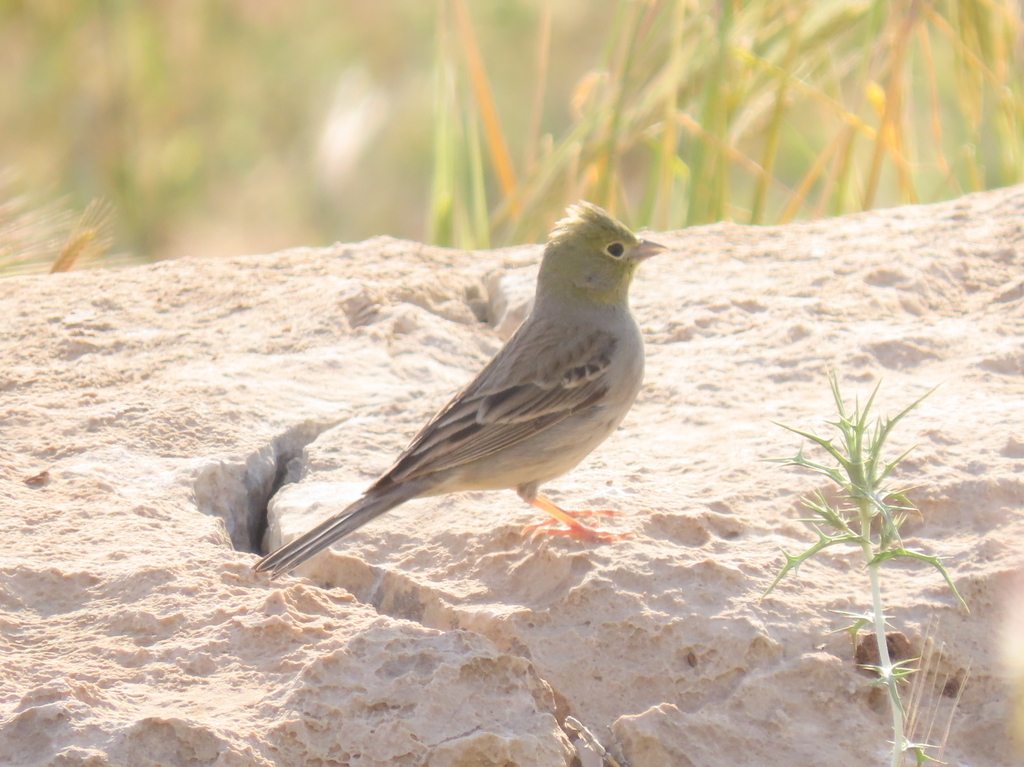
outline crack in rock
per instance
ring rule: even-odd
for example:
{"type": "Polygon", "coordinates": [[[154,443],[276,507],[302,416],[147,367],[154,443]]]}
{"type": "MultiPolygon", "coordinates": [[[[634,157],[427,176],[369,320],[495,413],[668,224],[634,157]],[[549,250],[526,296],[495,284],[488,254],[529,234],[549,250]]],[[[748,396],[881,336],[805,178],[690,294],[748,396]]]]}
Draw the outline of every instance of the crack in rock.
{"type": "Polygon", "coordinates": [[[298,465],[296,459],[300,458],[305,447],[339,421],[306,420],[291,427],[264,446],[244,457],[220,459],[202,466],[195,475],[193,490],[196,506],[202,513],[222,518],[233,546],[236,550],[257,553],[261,552],[262,541],[267,525],[267,509],[270,499],[284,485],[298,480],[298,465]]]}

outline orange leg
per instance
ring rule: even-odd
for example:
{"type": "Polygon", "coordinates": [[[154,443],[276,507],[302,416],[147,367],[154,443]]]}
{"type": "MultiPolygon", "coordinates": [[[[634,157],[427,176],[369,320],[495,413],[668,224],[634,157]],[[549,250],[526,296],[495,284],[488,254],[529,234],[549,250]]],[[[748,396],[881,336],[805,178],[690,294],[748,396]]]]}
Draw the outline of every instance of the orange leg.
{"type": "Polygon", "coordinates": [[[523,534],[540,530],[550,535],[567,535],[577,540],[596,542],[609,542],[622,539],[633,535],[631,531],[617,533],[590,528],[576,521],[576,517],[585,516],[619,516],[619,512],[607,510],[592,510],[570,511],[563,510],[543,495],[539,495],[528,502],[533,506],[550,514],[553,519],[529,525],[523,529],[523,534]],[[557,521],[564,524],[567,528],[556,528],[552,527],[557,521]]]}

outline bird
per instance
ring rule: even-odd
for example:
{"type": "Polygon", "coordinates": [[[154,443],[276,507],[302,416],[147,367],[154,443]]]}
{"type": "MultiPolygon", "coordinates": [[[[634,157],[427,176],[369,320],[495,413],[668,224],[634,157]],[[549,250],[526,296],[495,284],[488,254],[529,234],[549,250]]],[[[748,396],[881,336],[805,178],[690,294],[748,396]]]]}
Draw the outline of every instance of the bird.
{"type": "Polygon", "coordinates": [[[389,469],[353,503],[308,532],[259,560],[253,569],[279,577],[382,514],[412,499],[463,491],[514,489],[525,502],[551,515],[551,519],[526,527],[590,542],[610,542],[632,534],[595,529],[582,524],[576,517],[615,512],[565,511],[539,492],[542,485],[572,470],[619,426],[639,393],[644,376],[644,347],[641,331],[629,306],[628,291],[640,263],[668,248],[639,237],[597,205],[582,201],[569,206],[548,237],[540,264],[533,310],[486,366],[423,427],[389,469]]]}

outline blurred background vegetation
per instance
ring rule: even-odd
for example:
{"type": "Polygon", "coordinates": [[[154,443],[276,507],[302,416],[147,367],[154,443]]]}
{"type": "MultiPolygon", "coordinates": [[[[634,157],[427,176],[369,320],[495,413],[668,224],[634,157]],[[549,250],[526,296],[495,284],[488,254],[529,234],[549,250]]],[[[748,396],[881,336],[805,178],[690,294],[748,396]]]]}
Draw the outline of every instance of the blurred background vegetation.
{"type": "Polygon", "coordinates": [[[386,234],[466,248],[539,241],[570,201],[589,198],[634,225],[666,229],[726,219],[744,223],[780,223],[908,202],[928,202],[1022,181],[1024,155],[1024,78],[1020,7],[1014,0],[616,0],[433,0],[152,0],[0,0],[0,273],[12,273],[192,255],[232,255],[386,234]]]}

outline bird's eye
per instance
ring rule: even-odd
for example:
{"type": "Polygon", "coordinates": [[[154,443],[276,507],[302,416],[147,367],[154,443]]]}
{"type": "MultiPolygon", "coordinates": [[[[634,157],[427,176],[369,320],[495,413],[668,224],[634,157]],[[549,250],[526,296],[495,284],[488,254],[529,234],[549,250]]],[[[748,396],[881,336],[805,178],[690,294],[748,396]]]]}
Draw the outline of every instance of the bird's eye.
{"type": "Polygon", "coordinates": [[[606,247],[606,252],[613,257],[618,258],[622,256],[624,252],[624,247],[621,243],[617,242],[613,242],[606,247]]]}

